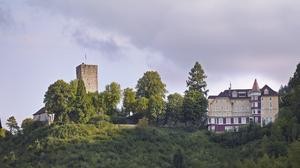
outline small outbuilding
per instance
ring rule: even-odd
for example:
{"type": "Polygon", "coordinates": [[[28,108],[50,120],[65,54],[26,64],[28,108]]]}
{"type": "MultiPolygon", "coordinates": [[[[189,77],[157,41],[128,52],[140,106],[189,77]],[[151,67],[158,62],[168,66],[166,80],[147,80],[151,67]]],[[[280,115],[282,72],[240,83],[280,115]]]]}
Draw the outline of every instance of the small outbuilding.
{"type": "Polygon", "coordinates": [[[33,120],[36,121],[47,122],[49,124],[53,123],[54,119],[54,114],[48,114],[48,113],[45,108],[45,107],[41,108],[40,110],[33,114],[33,120]]]}

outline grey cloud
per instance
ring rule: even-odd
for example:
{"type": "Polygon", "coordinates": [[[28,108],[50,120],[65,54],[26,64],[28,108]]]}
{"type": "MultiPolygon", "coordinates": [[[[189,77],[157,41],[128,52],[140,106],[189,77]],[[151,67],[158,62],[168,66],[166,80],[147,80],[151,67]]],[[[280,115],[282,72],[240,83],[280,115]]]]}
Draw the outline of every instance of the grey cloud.
{"type": "MultiPolygon", "coordinates": [[[[199,61],[206,67],[210,74],[247,73],[253,72],[268,75],[280,82],[286,79],[286,75],[297,62],[300,54],[300,49],[298,45],[300,42],[300,22],[297,21],[300,16],[300,2],[296,0],[289,0],[285,1],[277,0],[258,0],[250,1],[228,0],[194,1],[187,1],[155,0],[151,1],[131,0],[118,1],[114,0],[106,1],[95,1],[91,0],[71,2],[72,1],[60,1],[56,0],[49,2],[31,0],[31,4],[37,6],[41,6],[52,11],[58,12],[67,17],[74,18],[79,18],[92,24],[100,28],[117,31],[130,37],[133,43],[137,46],[142,48],[147,47],[162,53],[163,56],[173,61],[178,70],[184,69],[187,71],[194,61],[199,61]]],[[[93,41],[90,42],[88,46],[93,45],[93,41]]]]}
{"type": "Polygon", "coordinates": [[[0,2],[0,29],[3,28],[1,29],[5,29],[9,27],[12,23],[13,22],[12,19],[9,8],[8,7],[6,4],[0,2]]]}
{"type": "Polygon", "coordinates": [[[82,46],[85,49],[89,49],[96,50],[99,52],[103,53],[109,59],[114,61],[122,54],[119,54],[120,48],[121,48],[117,43],[113,37],[109,36],[98,37],[92,34],[89,34],[87,31],[78,29],[72,33],[72,37],[78,45],[82,46]]]}
{"type": "Polygon", "coordinates": [[[107,53],[114,52],[118,51],[119,48],[114,39],[110,37],[102,39],[97,38],[87,34],[87,33],[78,30],[73,33],[73,36],[76,41],[76,42],[85,47],[91,49],[99,50],[103,52],[109,52],[107,53]]]}

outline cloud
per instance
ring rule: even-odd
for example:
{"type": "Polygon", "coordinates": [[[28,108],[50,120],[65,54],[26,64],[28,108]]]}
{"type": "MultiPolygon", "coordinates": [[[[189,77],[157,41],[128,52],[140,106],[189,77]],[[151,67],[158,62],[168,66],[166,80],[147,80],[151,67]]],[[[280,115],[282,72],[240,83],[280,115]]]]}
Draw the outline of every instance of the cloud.
{"type": "MultiPolygon", "coordinates": [[[[165,59],[170,60],[180,69],[184,68],[186,70],[196,61],[200,61],[212,75],[218,73],[224,75],[230,73],[247,73],[254,72],[272,76],[278,81],[282,81],[286,79],[285,75],[292,70],[286,67],[293,66],[298,60],[300,48],[296,46],[300,43],[300,22],[297,21],[300,16],[299,6],[300,2],[295,0],[282,1],[280,0],[265,0],[243,1],[235,0],[187,1],[154,0],[150,1],[130,0],[118,1],[114,0],[108,1],[95,1],[91,0],[79,1],[61,1],[55,0],[50,2],[31,0],[30,4],[36,6],[42,7],[52,12],[59,13],[64,16],[70,18],[83,20],[98,28],[103,29],[112,30],[129,37],[134,45],[140,48],[147,48],[159,52],[165,59]]],[[[80,34],[76,36],[79,42],[86,47],[100,48],[102,50],[117,50],[116,44],[112,38],[100,41],[80,34]]]]}
{"type": "Polygon", "coordinates": [[[10,10],[7,4],[6,4],[2,2],[0,2],[0,29],[6,29],[12,25],[13,21],[12,17],[11,16],[10,10]]]}

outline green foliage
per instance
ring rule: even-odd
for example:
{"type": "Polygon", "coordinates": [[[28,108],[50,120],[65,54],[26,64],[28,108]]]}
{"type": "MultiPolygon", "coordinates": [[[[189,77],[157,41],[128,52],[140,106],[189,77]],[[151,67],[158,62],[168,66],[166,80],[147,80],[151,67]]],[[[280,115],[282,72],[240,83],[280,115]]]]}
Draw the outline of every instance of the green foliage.
{"type": "Polygon", "coordinates": [[[162,82],[161,78],[158,72],[154,71],[146,71],[148,72],[144,73],[143,77],[139,79],[136,87],[137,91],[137,93],[136,94],[138,98],[144,97],[150,99],[151,96],[156,96],[164,98],[167,91],[166,89],[166,85],[162,82]]]}
{"type": "Polygon", "coordinates": [[[6,130],[2,128],[0,128],[0,139],[7,137],[6,136],[6,130]]]}
{"type": "Polygon", "coordinates": [[[208,105],[208,101],[206,97],[208,90],[206,90],[206,88],[207,84],[206,84],[205,80],[207,76],[205,75],[204,71],[201,66],[197,61],[194,66],[189,73],[189,75],[187,83],[188,90],[186,90],[183,102],[183,121],[184,121],[186,125],[191,124],[194,126],[197,125],[201,127],[201,128],[205,128],[206,126],[206,122],[207,118],[206,114],[208,105]]]}
{"type": "Polygon", "coordinates": [[[107,109],[105,101],[104,93],[88,93],[87,95],[93,106],[95,110],[96,114],[103,114],[107,113],[107,109]]]}
{"type": "Polygon", "coordinates": [[[16,136],[9,140],[0,141],[0,167],[96,167],[174,167],[174,157],[178,166],[181,165],[180,161],[180,157],[174,156],[180,148],[182,156],[187,156],[182,163],[186,167],[217,167],[227,160],[231,161],[230,157],[235,153],[229,150],[224,149],[215,144],[208,141],[206,135],[201,132],[189,132],[179,129],[162,129],[148,127],[130,128],[120,128],[104,121],[100,125],[88,124],[70,124],[46,126],[35,130],[28,134],[16,136]]]}
{"type": "Polygon", "coordinates": [[[208,77],[205,74],[203,69],[202,68],[201,63],[200,65],[197,61],[194,66],[189,73],[189,76],[187,82],[187,86],[189,91],[197,91],[202,93],[206,95],[207,95],[208,90],[206,90],[207,83],[206,85],[205,79],[208,77]]]}
{"type": "Polygon", "coordinates": [[[7,123],[6,124],[9,129],[10,133],[13,134],[17,134],[19,132],[20,128],[18,125],[16,120],[14,116],[12,116],[7,119],[7,123]]]}
{"type": "Polygon", "coordinates": [[[47,125],[47,122],[35,121],[34,120],[30,118],[27,118],[23,120],[21,125],[22,129],[22,132],[25,134],[29,133],[34,130],[40,127],[47,125]]]}
{"type": "Polygon", "coordinates": [[[91,101],[89,101],[86,91],[86,89],[83,80],[78,80],[78,85],[75,100],[73,103],[72,110],[69,114],[70,120],[76,123],[87,123],[92,116],[95,115],[95,112],[93,107],[91,101]]]}
{"type": "Polygon", "coordinates": [[[23,120],[21,126],[21,127],[23,130],[27,128],[31,125],[32,125],[33,121],[34,122],[32,118],[27,118],[23,120]]]}
{"type": "Polygon", "coordinates": [[[50,85],[45,95],[44,101],[47,112],[51,114],[55,114],[54,121],[64,123],[69,122],[69,113],[72,109],[72,105],[74,98],[74,96],[71,88],[70,85],[62,80],[57,80],[54,84],[50,85]]]}
{"type": "Polygon", "coordinates": [[[299,167],[300,163],[300,158],[299,160],[300,152],[300,141],[295,141],[297,142],[292,143],[289,149],[289,153],[288,156],[289,156],[288,158],[290,163],[293,168],[295,168],[299,167]]]}
{"type": "Polygon", "coordinates": [[[290,80],[288,84],[288,87],[291,89],[296,87],[300,85],[300,63],[298,63],[296,70],[293,76],[290,80]]]}
{"type": "Polygon", "coordinates": [[[90,124],[94,124],[97,125],[103,122],[110,122],[111,121],[110,116],[104,114],[101,114],[97,115],[91,118],[88,123],[90,124]]]}
{"type": "Polygon", "coordinates": [[[151,96],[149,100],[148,110],[146,116],[149,120],[150,121],[156,121],[156,124],[158,124],[159,118],[163,114],[164,110],[164,99],[163,101],[162,97],[156,96],[151,96]]]}
{"type": "Polygon", "coordinates": [[[193,125],[198,125],[203,128],[205,127],[206,122],[207,118],[206,114],[207,110],[208,102],[206,98],[201,92],[197,91],[187,91],[184,97],[183,104],[183,113],[184,121],[186,124],[190,123],[193,125]]]}
{"type": "Polygon", "coordinates": [[[74,80],[73,80],[70,82],[70,86],[74,96],[75,95],[77,94],[78,82],[80,80],[76,79],[74,80]]]}
{"type": "Polygon", "coordinates": [[[141,120],[140,118],[137,124],[137,127],[140,128],[147,128],[149,124],[148,120],[146,119],[148,118],[142,118],[141,120]]]}
{"type": "Polygon", "coordinates": [[[119,84],[115,82],[113,82],[109,85],[107,85],[105,91],[103,92],[104,96],[105,107],[107,108],[107,114],[112,115],[116,110],[118,104],[119,104],[121,97],[121,88],[119,84]]]}
{"type": "Polygon", "coordinates": [[[166,111],[165,122],[167,123],[172,122],[176,125],[177,122],[182,120],[183,118],[183,103],[184,97],[177,93],[173,93],[175,94],[171,94],[168,96],[168,100],[166,104],[166,111]]]}
{"type": "Polygon", "coordinates": [[[148,108],[149,103],[149,99],[148,99],[144,97],[140,98],[137,100],[136,108],[136,111],[139,113],[146,113],[146,111],[148,108]]]}
{"type": "Polygon", "coordinates": [[[127,117],[130,113],[130,112],[135,113],[136,113],[136,101],[137,103],[136,96],[136,92],[131,88],[126,88],[125,90],[124,88],[123,95],[123,111],[127,117]]]}
{"type": "Polygon", "coordinates": [[[174,168],[184,168],[184,158],[181,150],[180,149],[178,150],[177,151],[174,155],[173,158],[173,164],[174,168]]]}

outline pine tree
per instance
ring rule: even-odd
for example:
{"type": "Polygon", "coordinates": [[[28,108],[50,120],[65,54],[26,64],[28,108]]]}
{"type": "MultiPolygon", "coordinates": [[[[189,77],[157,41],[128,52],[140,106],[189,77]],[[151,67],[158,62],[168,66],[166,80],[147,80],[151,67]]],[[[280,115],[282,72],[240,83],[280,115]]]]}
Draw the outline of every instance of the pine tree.
{"type": "Polygon", "coordinates": [[[83,80],[78,80],[78,84],[75,101],[74,102],[73,109],[69,116],[72,121],[76,123],[87,123],[92,116],[93,114],[93,112],[91,108],[91,104],[88,101],[86,90],[83,80]]]}
{"type": "Polygon", "coordinates": [[[197,62],[196,62],[194,66],[189,73],[189,75],[188,79],[186,83],[187,83],[188,91],[198,91],[206,95],[207,95],[208,91],[207,89],[206,91],[207,83],[206,84],[205,80],[207,77],[204,72],[201,65],[197,62]]]}
{"type": "Polygon", "coordinates": [[[207,118],[206,114],[208,105],[208,101],[206,97],[208,90],[205,89],[207,85],[205,81],[207,77],[204,72],[204,71],[201,66],[198,62],[196,62],[193,68],[192,68],[188,78],[187,85],[188,89],[186,90],[183,103],[183,107],[184,121],[186,125],[191,122],[192,122],[193,125],[197,124],[204,129],[207,118]]]}
{"type": "Polygon", "coordinates": [[[15,134],[19,132],[19,127],[16,120],[14,116],[10,116],[12,117],[9,117],[7,121],[7,125],[9,129],[11,134],[15,134]]]}

